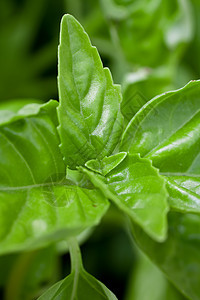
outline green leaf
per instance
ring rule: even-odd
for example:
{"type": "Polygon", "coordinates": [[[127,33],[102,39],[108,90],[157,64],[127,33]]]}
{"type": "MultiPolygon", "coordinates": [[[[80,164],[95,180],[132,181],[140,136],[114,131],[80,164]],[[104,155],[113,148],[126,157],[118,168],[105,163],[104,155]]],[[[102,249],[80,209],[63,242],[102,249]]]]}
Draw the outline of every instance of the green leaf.
{"type": "MultiPolygon", "coordinates": [[[[46,104],[40,105],[42,104],[34,103],[30,103],[24,106],[20,105],[21,104],[20,102],[17,104],[15,105],[20,107],[19,108],[18,110],[16,106],[16,108],[11,105],[11,108],[8,104],[7,106],[9,106],[4,110],[0,110],[0,126],[5,125],[18,120],[22,119],[27,116],[36,115],[40,112],[41,109],[45,110],[46,104]]],[[[48,106],[47,106],[55,120],[56,118],[56,122],[57,124],[57,120],[55,113],[54,114],[55,116],[53,116],[52,111],[58,104],[57,101],[50,100],[48,106]]]]}
{"type": "Polygon", "coordinates": [[[200,175],[198,176],[181,176],[175,175],[177,176],[168,176],[166,181],[166,185],[169,193],[170,195],[170,206],[175,210],[177,210],[183,212],[189,212],[200,213],[200,175]]]}
{"type": "Polygon", "coordinates": [[[105,157],[101,160],[91,160],[87,162],[86,162],[85,166],[93,171],[97,172],[105,176],[124,160],[127,155],[127,153],[126,152],[122,152],[108,157],[105,157]]]}
{"type": "Polygon", "coordinates": [[[153,99],[144,106],[135,116],[129,124],[123,135],[121,149],[123,151],[128,151],[131,153],[140,153],[142,157],[150,158],[154,166],[160,170],[160,174],[164,176],[166,181],[168,190],[170,197],[170,204],[174,209],[186,212],[200,212],[200,192],[199,188],[200,184],[200,99],[199,95],[200,91],[200,81],[192,81],[179,90],[166,93],[153,99]]]}
{"type": "Polygon", "coordinates": [[[167,220],[166,218],[168,210],[167,198],[168,194],[165,187],[165,180],[158,174],[158,170],[153,167],[150,160],[141,158],[136,154],[134,155],[129,155],[114,169],[104,178],[96,173],[96,174],[84,168],[80,169],[86,174],[87,174],[93,184],[100,189],[105,196],[113,201],[120,209],[126,213],[147,232],[150,236],[159,241],[163,241],[166,237],[167,229],[167,220]]]}
{"type": "Polygon", "coordinates": [[[85,271],[83,266],[81,257],[80,250],[76,241],[76,240],[71,239],[68,241],[70,250],[71,264],[71,274],[64,279],[57,283],[53,286],[37,300],[53,299],[57,300],[72,299],[81,299],[94,300],[92,299],[99,300],[104,299],[113,300],[117,300],[114,294],[103,284],[85,271]]]}
{"type": "Polygon", "coordinates": [[[65,166],[58,146],[59,142],[58,135],[56,129],[57,124],[56,108],[58,104],[56,101],[51,101],[44,105],[34,104],[28,105],[16,113],[12,113],[12,117],[5,119],[1,119],[0,126],[0,137],[1,141],[0,154],[0,184],[1,190],[11,189],[17,187],[18,191],[20,186],[28,186],[42,183],[54,176],[58,179],[62,178],[65,173],[65,166]]]}
{"type": "Polygon", "coordinates": [[[108,202],[100,192],[92,188],[87,189],[76,186],[74,182],[66,179],[66,168],[59,147],[59,140],[56,127],[58,125],[56,113],[57,101],[52,101],[42,106],[35,105],[26,107],[8,120],[0,125],[0,137],[1,141],[0,154],[0,254],[30,248],[32,249],[56,240],[66,238],[71,235],[76,235],[88,227],[97,224],[102,216],[108,208],[108,202]]]}
{"type": "Polygon", "coordinates": [[[185,214],[173,212],[169,212],[169,228],[168,239],[163,243],[157,243],[148,237],[141,228],[132,223],[132,230],[136,241],[142,250],[151,258],[153,262],[159,266],[173,283],[184,295],[190,299],[196,300],[200,300],[200,287],[199,283],[200,273],[200,254],[199,250],[200,244],[200,216],[193,214],[185,214]]]}
{"type": "Polygon", "coordinates": [[[61,141],[61,150],[65,159],[66,163],[70,168],[74,168],[78,165],[84,165],[85,162],[91,159],[101,158],[112,153],[116,146],[122,130],[122,116],[120,112],[120,106],[121,96],[120,87],[113,84],[110,72],[107,68],[103,68],[101,61],[96,48],[92,46],[88,37],[81,25],[70,15],[65,15],[62,20],[61,25],[61,31],[59,51],[59,57],[58,80],[60,104],[58,110],[59,121],[60,125],[58,129],[61,141]]]}
{"type": "Polygon", "coordinates": [[[46,293],[41,296],[38,300],[48,300],[53,299],[58,300],[73,299],[102,300],[118,300],[115,296],[106,286],[82,269],[79,273],[73,272],[67,277],[63,280],[57,283],[49,289],[46,293]]]}

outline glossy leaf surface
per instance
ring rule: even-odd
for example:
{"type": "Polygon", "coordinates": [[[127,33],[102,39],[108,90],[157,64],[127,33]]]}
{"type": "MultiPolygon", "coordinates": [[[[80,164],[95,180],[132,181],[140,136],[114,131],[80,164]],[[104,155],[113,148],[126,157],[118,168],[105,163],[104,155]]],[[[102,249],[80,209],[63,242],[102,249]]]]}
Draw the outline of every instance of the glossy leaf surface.
{"type": "Polygon", "coordinates": [[[140,158],[136,153],[135,155],[129,155],[115,168],[104,178],[96,173],[96,174],[86,169],[81,168],[83,172],[87,174],[94,185],[100,189],[105,196],[113,201],[120,209],[126,213],[147,232],[150,236],[159,241],[166,239],[167,225],[167,221],[166,217],[168,210],[167,198],[168,194],[165,187],[165,181],[158,173],[157,169],[152,166],[151,162],[147,159],[140,158]]]}
{"type": "Polygon", "coordinates": [[[193,214],[184,214],[172,212],[169,215],[169,230],[168,239],[163,243],[157,243],[149,238],[139,227],[133,224],[133,234],[140,248],[147,253],[150,258],[165,272],[167,276],[180,291],[190,299],[195,300],[199,300],[200,290],[199,282],[200,274],[200,254],[199,250],[200,244],[200,216],[193,214]]]}
{"type": "Polygon", "coordinates": [[[86,167],[105,176],[124,160],[127,155],[127,153],[126,152],[122,152],[108,157],[105,157],[101,160],[91,160],[85,163],[86,167]]]}
{"type": "Polygon", "coordinates": [[[130,151],[130,153],[140,153],[142,157],[146,157],[152,160],[153,165],[159,169],[161,174],[165,176],[170,197],[170,203],[173,208],[177,210],[192,212],[199,212],[200,208],[200,193],[199,189],[200,183],[200,99],[199,95],[200,91],[200,81],[192,81],[180,90],[167,93],[155,98],[149,102],[136,114],[129,124],[124,134],[121,149],[124,151],[130,151]]]}
{"type": "Polygon", "coordinates": [[[58,80],[60,104],[58,109],[59,123],[59,133],[61,141],[61,150],[65,159],[66,163],[69,167],[74,168],[78,165],[82,165],[87,161],[91,159],[102,158],[106,155],[110,155],[116,147],[122,128],[122,117],[119,107],[121,99],[120,87],[113,84],[110,72],[107,68],[103,68],[99,55],[95,47],[92,46],[88,37],[81,25],[70,15],[65,15],[62,20],[59,53],[59,69],[58,80]]]}
{"type": "Polygon", "coordinates": [[[74,182],[65,179],[66,175],[65,167],[59,147],[59,140],[56,128],[57,124],[56,110],[57,102],[52,101],[42,106],[37,105],[25,107],[15,115],[1,123],[0,130],[1,147],[0,150],[0,253],[2,253],[29,248],[35,248],[46,243],[65,238],[73,234],[76,234],[88,227],[97,223],[108,207],[108,203],[100,192],[90,189],[86,189],[76,186],[74,182]]]}

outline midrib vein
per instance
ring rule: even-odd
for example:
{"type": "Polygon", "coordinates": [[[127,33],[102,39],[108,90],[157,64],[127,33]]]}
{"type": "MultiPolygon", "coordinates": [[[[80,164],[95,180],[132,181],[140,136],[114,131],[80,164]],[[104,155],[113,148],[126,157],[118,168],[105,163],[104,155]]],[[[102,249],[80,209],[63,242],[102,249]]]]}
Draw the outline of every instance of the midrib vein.
{"type": "MultiPolygon", "coordinates": [[[[9,187],[0,187],[0,192],[3,191],[10,191],[25,190],[33,188],[45,187],[58,186],[67,186],[71,184],[68,184],[68,185],[58,182],[50,182],[46,183],[42,183],[30,185],[23,186],[9,187]]],[[[72,184],[71,186],[73,186],[72,184]]]]}

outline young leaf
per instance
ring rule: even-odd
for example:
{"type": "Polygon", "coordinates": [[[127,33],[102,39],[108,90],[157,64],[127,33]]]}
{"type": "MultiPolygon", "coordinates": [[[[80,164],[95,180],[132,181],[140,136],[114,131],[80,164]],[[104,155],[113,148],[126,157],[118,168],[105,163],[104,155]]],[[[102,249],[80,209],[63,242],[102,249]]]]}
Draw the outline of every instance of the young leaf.
{"type": "Polygon", "coordinates": [[[15,115],[0,124],[0,137],[1,141],[0,154],[0,254],[22,249],[35,248],[47,243],[64,238],[71,235],[75,235],[90,226],[97,224],[101,217],[105,212],[108,206],[108,202],[99,191],[93,189],[87,189],[76,186],[73,182],[65,179],[66,175],[65,167],[59,147],[59,140],[56,128],[57,124],[56,111],[57,101],[51,101],[43,106],[26,107],[15,115]]]}
{"type": "Polygon", "coordinates": [[[61,150],[65,159],[66,163],[70,168],[74,168],[78,165],[83,165],[88,160],[97,158],[102,159],[103,157],[112,153],[116,146],[122,129],[122,116],[120,112],[120,106],[121,96],[120,87],[113,84],[110,72],[107,68],[103,68],[101,60],[95,47],[91,45],[89,38],[80,24],[71,15],[66,15],[62,18],[59,52],[59,57],[58,80],[60,104],[58,110],[59,121],[60,125],[58,129],[61,141],[61,150]]]}
{"type": "Polygon", "coordinates": [[[200,99],[199,95],[200,91],[200,81],[194,81],[189,83],[181,89],[164,94],[155,98],[149,102],[134,117],[129,124],[123,136],[121,150],[126,151],[130,151],[130,153],[140,153],[142,157],[146,157],[152,160],[153,165],[159,169],[161,174],[165,177],[170,197],[170,203],[173,208],[185,212],[200,212],[200,192],[199,188],[200,184],[200,99]]]}
{"type": "Polygon", "coordinates": [[[158,173],[157,169],[152,166],[151,162],[147,159],[140,158],[136,153],[135,155],[129,155],[115,168],[111,172],[107,174],[105,182],[103,177],[84,168],[80,169],[86,174],[87,174],[93,184],[101,190],[104,195],[115,203],[121,210],[125,212],[149,234],[153,238],[159,241],[163,241],[166,237],[167,229],[167,220],[166,218],[168,210],[167,198],[168,194],[165,187],[165,181],[158,173]]]}
{"type": "Polygon", "coordinates": [[[167,276],[180,291],[182,293],[189,299],[200,300],[200,287],[199,283],[200,273],[200,254],[199,250],[200,244],[200,216],[193,214],[185,214],[170,212],[169,215],[169,230],[168,239],[163,243],[157,243],[149,238],[143,231],[141,228],[132,223],[132,229],[135,239],[139,246],[152,260],[156,264],[162,269],[167,276]]]}
{"type": "Polygon", "coordinates": [[[86,162],[85,166],[95,172],[97,172],[105,176],[106,175],[118,165],[124,160],[127,155],[127,153],[126,152],[122,152],[108,157],[105,157],[101,160],[91,160],[87,162],[86,162]]]}

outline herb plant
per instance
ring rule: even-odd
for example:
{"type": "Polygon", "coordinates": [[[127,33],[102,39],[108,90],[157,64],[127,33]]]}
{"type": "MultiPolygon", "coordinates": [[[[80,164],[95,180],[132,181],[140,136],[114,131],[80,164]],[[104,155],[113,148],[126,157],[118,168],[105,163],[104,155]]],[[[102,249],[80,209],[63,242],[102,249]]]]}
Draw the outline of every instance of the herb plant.
{"type": "Polygon", "coordinates": [[[200,277],[200,188],[200,81],[191,81],[183,88],[157,96],[143,106],[132,118],[126,127],[121,109],[122,97],[119,85],[114,85],[109,69],[103,67],[97,49],[91,45],[88,36],[80,24],[70,15],[64,15],[61,24],[58,70],[59,103],[53,99],[45,104],[28,104],[16,112],[0,110],[0,135],[1,139],[0,156],[0,253],[4,254],[19,251],[33,250],[63,240],[67,241],[71,258],[71,274],[51,287],[38,299],[116,299],[113,293],[102,283],[86,272],[83,266],[77,237],[99,223],[112,203],[127,216],[132,234],[138,245],[167,276],[180,292],[190,299],[200,299],[200,287],[198,281],[200,277]]]}

